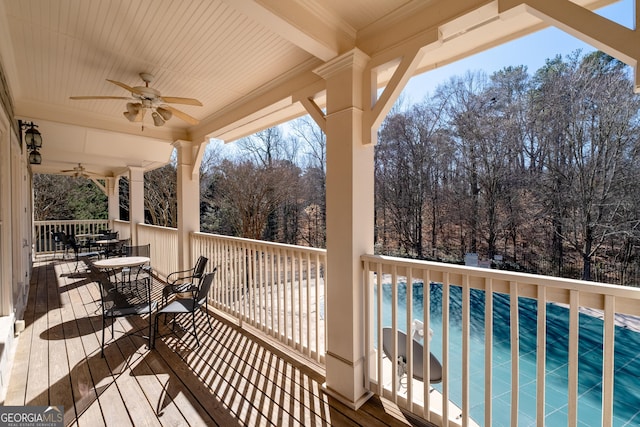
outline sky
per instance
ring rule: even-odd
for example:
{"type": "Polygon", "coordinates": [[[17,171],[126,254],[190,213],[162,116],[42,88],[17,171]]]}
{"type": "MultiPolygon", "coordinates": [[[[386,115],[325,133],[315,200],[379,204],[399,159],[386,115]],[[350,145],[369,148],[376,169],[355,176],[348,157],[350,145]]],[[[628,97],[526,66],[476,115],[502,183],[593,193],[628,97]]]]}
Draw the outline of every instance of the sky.
{"type": "MultiPolygon", "coordinates": [[[[507,66],[526,65],[530,75],[544,65],[546,60],[559,54],[565,56],[579,49],[585,54],[596,49],[554,27],[550,27],[500,46],[417,76],[410,80],[403,92],[403,96],[408,103],[421,102],[428,95],[433,95],[437,86],[447,81],[454,76],[462,76],[468,71],[482,71],[489,75],[507,66]]],[[[617,3],[597,10],[596,13],[627,27],[633,28],[634,6],[634,0],[622,0],[617,3]]]]}

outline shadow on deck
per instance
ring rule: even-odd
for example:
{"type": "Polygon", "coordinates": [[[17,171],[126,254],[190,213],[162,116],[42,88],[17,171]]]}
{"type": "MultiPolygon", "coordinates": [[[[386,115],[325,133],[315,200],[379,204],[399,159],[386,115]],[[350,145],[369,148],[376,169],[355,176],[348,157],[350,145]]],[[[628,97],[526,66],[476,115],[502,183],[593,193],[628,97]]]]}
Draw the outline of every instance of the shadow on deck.
{"type": "MultiPolygon", "coordinates": [[[[212,331],[203,315],[198,317],[201,345],[197,349],[192,335],[173,334],[164,327],[153,351],[148,350],[146,338],[128,334],[147,325],[146,319],[135,317],[117,319],[115,337],[105,344],[105,358],[100,357],[100,297],[97,284],[81,271],[74,273],[75,263],[57,260],[34,264],[25,321],[25,331],[20,335],[5,403],[9,406],[37,406],[64,405],[66,425],[129,425],[310,426],[386,426],[431,425],[402,413],[393,403],[374,396],[359,411],[354,411],[324,394],[321,389],[324,378],[322,368],[289,353],[267,339],[250,333],[215,313],[211,315],[212,331]]],[[[155,282],[154,295],[159,302],[162,283],[155,282]]]]}

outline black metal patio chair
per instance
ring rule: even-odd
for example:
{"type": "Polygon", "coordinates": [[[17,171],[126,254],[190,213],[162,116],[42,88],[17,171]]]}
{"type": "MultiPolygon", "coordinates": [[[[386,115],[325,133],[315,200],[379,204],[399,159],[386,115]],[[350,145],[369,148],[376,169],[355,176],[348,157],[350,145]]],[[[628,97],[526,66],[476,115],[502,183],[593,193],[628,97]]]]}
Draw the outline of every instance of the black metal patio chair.
{"type": "Polygon", "coordinates": [[[114,337],[114,325],[117,318],[138,315],[148,315],[148,347],[151,348],[152,344],[152,313],[157,309],[157,302],[151,299],[151,286],[150,281],[142,282],[137,285],[142,287],[138,292],[134,292],[122,293],[109,279],[107,274],[103,272],[96,272],[94,278],[98,284],[101,296],[102,326],[101,357],[104,357],[105,337],[105,330],[108,321],[111,321],[111,336],[114,337]]]}
{"type": "MultiPolygon", "coordinates": [[[[123,268],[121,272],[122,276],[122,282],[134,285],[139,282],[151,281],[151,266],[147,263],[137,267],[130,267],[123,268]]],[[[122,253],[128,257],[146,257],[150,258],[150,244],[144,245],[122,245],[122,253]]]]}
{"type": "Polygon", "coordinates": [[[67,247],[67,237],[65,232],[59,231],[61,232],[52,232],[51,234],[52,238],[52,242],[54,251],[53,255],[54,259],[58,250],[64,250],[63,257],[66,252],[67,247]]]}
{"type": "Polygon", "coordinates": [[[76,265],[75,266],[75,271],[79,270],[78,269],[80,260],[84,260],[94,258],[98,258],[102,254],[98,251],[83,251],[83,247],[78,243],[73,235],[65,236],[65,244],[73,250],[75,258],[76,265]]]}
{"type": "Polygon", "coordinates": [[[177,298],[156,312],[154,330],[154,337],[152,341],[152,349],[155,345],[155,338],[158,333],[158,319],[160,315],[174,314],[171,330],[175,332],[175,326],[179,317],[183,315],[191,315],[192,323],[192,331],[184,329],[195,337],[198,347],[200,344],[197,331],[196,318],[196,313],[203,307],[210,329],[213,330],[210,320],[208,310],[208,296],[217,268],[211,272],[206,274],[203,278],[198,287],[192,291],[192,298],[177,298]]]}
{"type": "Polygon", "coordinates": [[[166,279],[167,285],[163,288],[162,295],[162,302],[165,306],[171,295],[191,292],[192,290],[197,288],[199,282],[202,278],[204,274],[206,266],[209,259],[203,256],[199,256],[193,268],[186,270],[173,272],[168,275],[166,279]]]}

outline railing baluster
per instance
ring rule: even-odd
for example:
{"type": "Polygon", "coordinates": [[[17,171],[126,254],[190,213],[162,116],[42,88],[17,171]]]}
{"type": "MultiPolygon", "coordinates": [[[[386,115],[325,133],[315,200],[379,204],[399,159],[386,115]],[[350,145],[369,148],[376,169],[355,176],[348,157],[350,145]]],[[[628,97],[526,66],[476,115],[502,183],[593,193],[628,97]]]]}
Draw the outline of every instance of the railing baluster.
{"type": "Polygon", "coordinates": [[[382,275],[383,277],[382,268],[382,263],[378,262],[376,265],[376,275],[377,297],[376,303],[377,323],[377,364],[378,370],[377,374],[378,386],[378,393],[384,396],[383,358],[384,354],[382,345],[383,341],[382,326],[383,312],[383,292],[382,285],[383,287],[382,275]]]}
{"type": "Polygon", "coordinates": [[[537,290],[538,307],[537,312],[537,338],[536,371],[536,422],[537,426],[542,427],[545,425],[545,409],[546,363],[546,324],[547,316],[546,293],[547,287],[538,285],[537,290]]]}
{"type": "Polygon", "coordinates": [[[363,291],[364,299],[364,319],[365,323],[364,334],[364,341],[366,356],[367,358],[364,366],[365,372],[365,389],[372,390],[371,381],[372,373],[371,364],[373,359],[371,352],[373,348],[373,343],[372,345],[374,331],[373,322],[373,287],[370,280],[372,275],[368,261],[365,261],[364,276],[364,287],[363,291]]]}
{"type": "Polygon", "coordinates": [[[246,257],[244,252],[241,248],[239,243],[233,243],[234,269],[234,274],[235,278],[234,282],[236,285],[238,295],[239,317],[241,322],[246,321],[246,309],[245,304],[248,297],[248,289],[245,278],[244,269],[245,261],[246,257]]]}
{"type": "Polygon", "coordinates": [[[305,344],[307,348],[307,356],[311,357],[311,315],[312,311],[311,302],[311,264],[310,255],[308,252],[306,255],[306,261],[305,279],[306,285],[304,289],[306,297],[306,325],[306,335],[305,344]]]}
{"type": "Polygon", "coordinates": [[[290,272],[288,255],[288,251],[284,249],[283,262],[284,273],[283,282],[283,291],[284,311],[283,315],[284,323],[284,342],[288,345],[290,345],[290,338],[289,327],[290,321],[288,313],[289,311],[289,282],[290,272]]]}
{"type": "Polygon", "coordinates": [[[320,291],[321,282],[320,271],[320,255],[315,253],[315,285],[314,289],[315,295],[315,339],[316,361],[320,362],[322,352],[320,346],[320,291]]]}
{"type": "Polygon", "coordinates": [[[606,295],[604,301],[604,307],[603,356],[603,370],[602,375],[603,379],[602,392],[602,427],[611,427],[613,417],[614,377],[615,331],[615,306],[616,300],[613,295],[606,295]]]}
{"type": "Polygon", "coordinates": [[[470,357],[470,348],[469,344],[470,338],[470,295],[469,276],[464,274],[462,282],[462,426],[467,427],[469,424],[470,406],[469,397],[470,379],[469,381],[470,371],[469,359],[470,357]]]}
{"type": "MultiPolygon", "coordinates": [[[[329,267],[327,263],[326,251],[322,256],[324,269],[323,289],[324,312],[326,317],[327,309],[327,286],[326,279],[328,276],[328,271],[329,267]]],[[[328,347],[327,321],[323,322],[324,333],[323,331],[324,341],[324,346],[325,352],[328,347]]]]}
{"type": "Polygon", "coordinates": [[[392,382],[392,397],[394,402],[398,403],[398,385],[399,381],[398,374],[398,342],[397,338],[398,324],[397,314],[398,300],[397,266],[393,265],[391,281],[391,296],[392,332],[392,348],[391,352],[392,356],[391,364],[392,368],[391,372],[392,382]]]}
{"type": "Polygon", "coordinates": [[[443,426],[447,427],[449,424],[449,408],[447,403],[449,400],[449,338],[449,311],[450,305],[449,296],[450,294],[449,273],[445,272],[443,276],[442,291],[442,353],[442,373],[443,377],[442,388],[442,410],[443,426]]]}
{"type": "Polygon", "coordinates": [[[272,336],[277,337],[277,327],[275,321],[279,315],[276,302],[277,289],[276,285],[275,256],[275,252],[270,252],[268,258],[269,260],[268,264],[269,268],[270,294],[270,303],[271,317],[270,321],[271,333],[272,336]]]}
{"type": "Polygon", "coordinates": [[[578,390],[578,365],[579,361],[578,357],[579,347],[579,290],[571,289],[570,294],[569,321],[569,337],[568,360],[568,426],[573,427],[577,426],[578,390]]]}
{"type": "MultiPolygon", "coordinates": [[[[303,288],[302,290],[303,274],[304,276],[303,270],[302,257],[298,254],[296,255],[298,266],[298,280],[294,282],[297,283],[298,293],[298,302],[295,306],[299,309],[303,307],[303,288]]],[[[303,323],[302,314],[298,318],[298,331],[299,351],[304,353],[304,342],[303,327],[303,323]]]]}
{"type": "Polygon", "coordinates": [[[415,362],[413,359],[413,346],[412,327],[411,329],[413,312],[412,271],[411,266],[407,270],[405,279],[406,283],[405,289],[406,293],[405,300],[406,298],[406,322],[405,331],[407,336],[406,343],[407,365],[406,382],[407,380],[407,399],[409,410],[413,411],[413,367],[415,362]]]}
{"type": "Polygon", "coordinates": [[[492,426],[492,398],[493,358],[493,282],[491,278],[484,279],[485,287],[485,331],[484,335],[485,343],[485,377],[484,381],[485,391],[484,403],[485,407],[484,422],[486,426],[492,426]]]}
{"type": "Polygon", "coordinates": [[[247,285],[250,290],[250,295],[249,302],[250,300],[249,311],[250,321],[253,326],[260,327],[257,323],[258,316],[257,307],[257,303],[259,291],[255,275],[255,264],[256,254],[253,245],[246,245],[245,247],[247,264],[246,262],[247,271],[246,274],[247,285]]]}
{"type": "MultiPolygon", "coordinates": [[[[430,296],[431,290],[430,270],[422,270],[423,286],[423,311],[422,315],[424,324],[423,335],[424,350],[423,355],[424,378],[427,379],[431,378],[430,359],[430,329],[431,325],[430,316],[430,306],[431,300],[430,296]]],[[[430,381],[426,379],[423,383],[423,395],[424,397],[422,417],[431,422],[431,413],[430,408],[431,404],[430,381]]]]}
{"type": "Polygon", "coordinates": [[[284,310],[282,299],[282,254],[281,249],[277,249],[276,267],[276,295],[277,317],[278,341],[283,342],[283,338],[286,334],[283,334],[284,322],[283,316],[282,314],[284,310]]]}
{"type": "Polygon", "coordinates": [[[513,281],[509,283],[510,295],[510,325],[511,365],[511,426],[518,426],[518,413],[519,391],[519,307],[518,284],[513,281]]]}

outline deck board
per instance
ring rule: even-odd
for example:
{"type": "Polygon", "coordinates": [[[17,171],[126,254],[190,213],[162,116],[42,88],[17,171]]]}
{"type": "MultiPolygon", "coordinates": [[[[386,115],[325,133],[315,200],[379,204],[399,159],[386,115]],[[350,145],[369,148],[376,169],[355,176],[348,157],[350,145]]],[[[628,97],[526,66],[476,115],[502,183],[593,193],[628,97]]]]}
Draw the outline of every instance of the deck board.
{"type": "MultiPolygon", "coordinates": [[[[148,317],[135,317],[116,319],[114,339],[109,328],[106,332],[105,359],[100,356],[102,323],[100,312],[100,297],[97,285],[84,271],[82,264],[76,273],[75,262],[58,261],[37,263],[34,268],[25,319],[26,329],[20,336],[5,405],[65,405],[65,425],[90,426],[173,426],[177,425],[214,426],[387,426],[430,425],[407,417],[392,403],[374,397],[356,412],[323,393],[324,371],[317,363],[290,353],[278,343],[214,314],[210,316],[212,330],[203,314],[196,320],[201,344],[198,348],[193,337],[178,328],[174,334],[162,321],[155,350],[149,350],[144,337],[129,335],[134,330],[148,327],[148,317]]],[[[160,300],[161,283],[156,283],[153,292],[156,300],[160,300]]]]}

